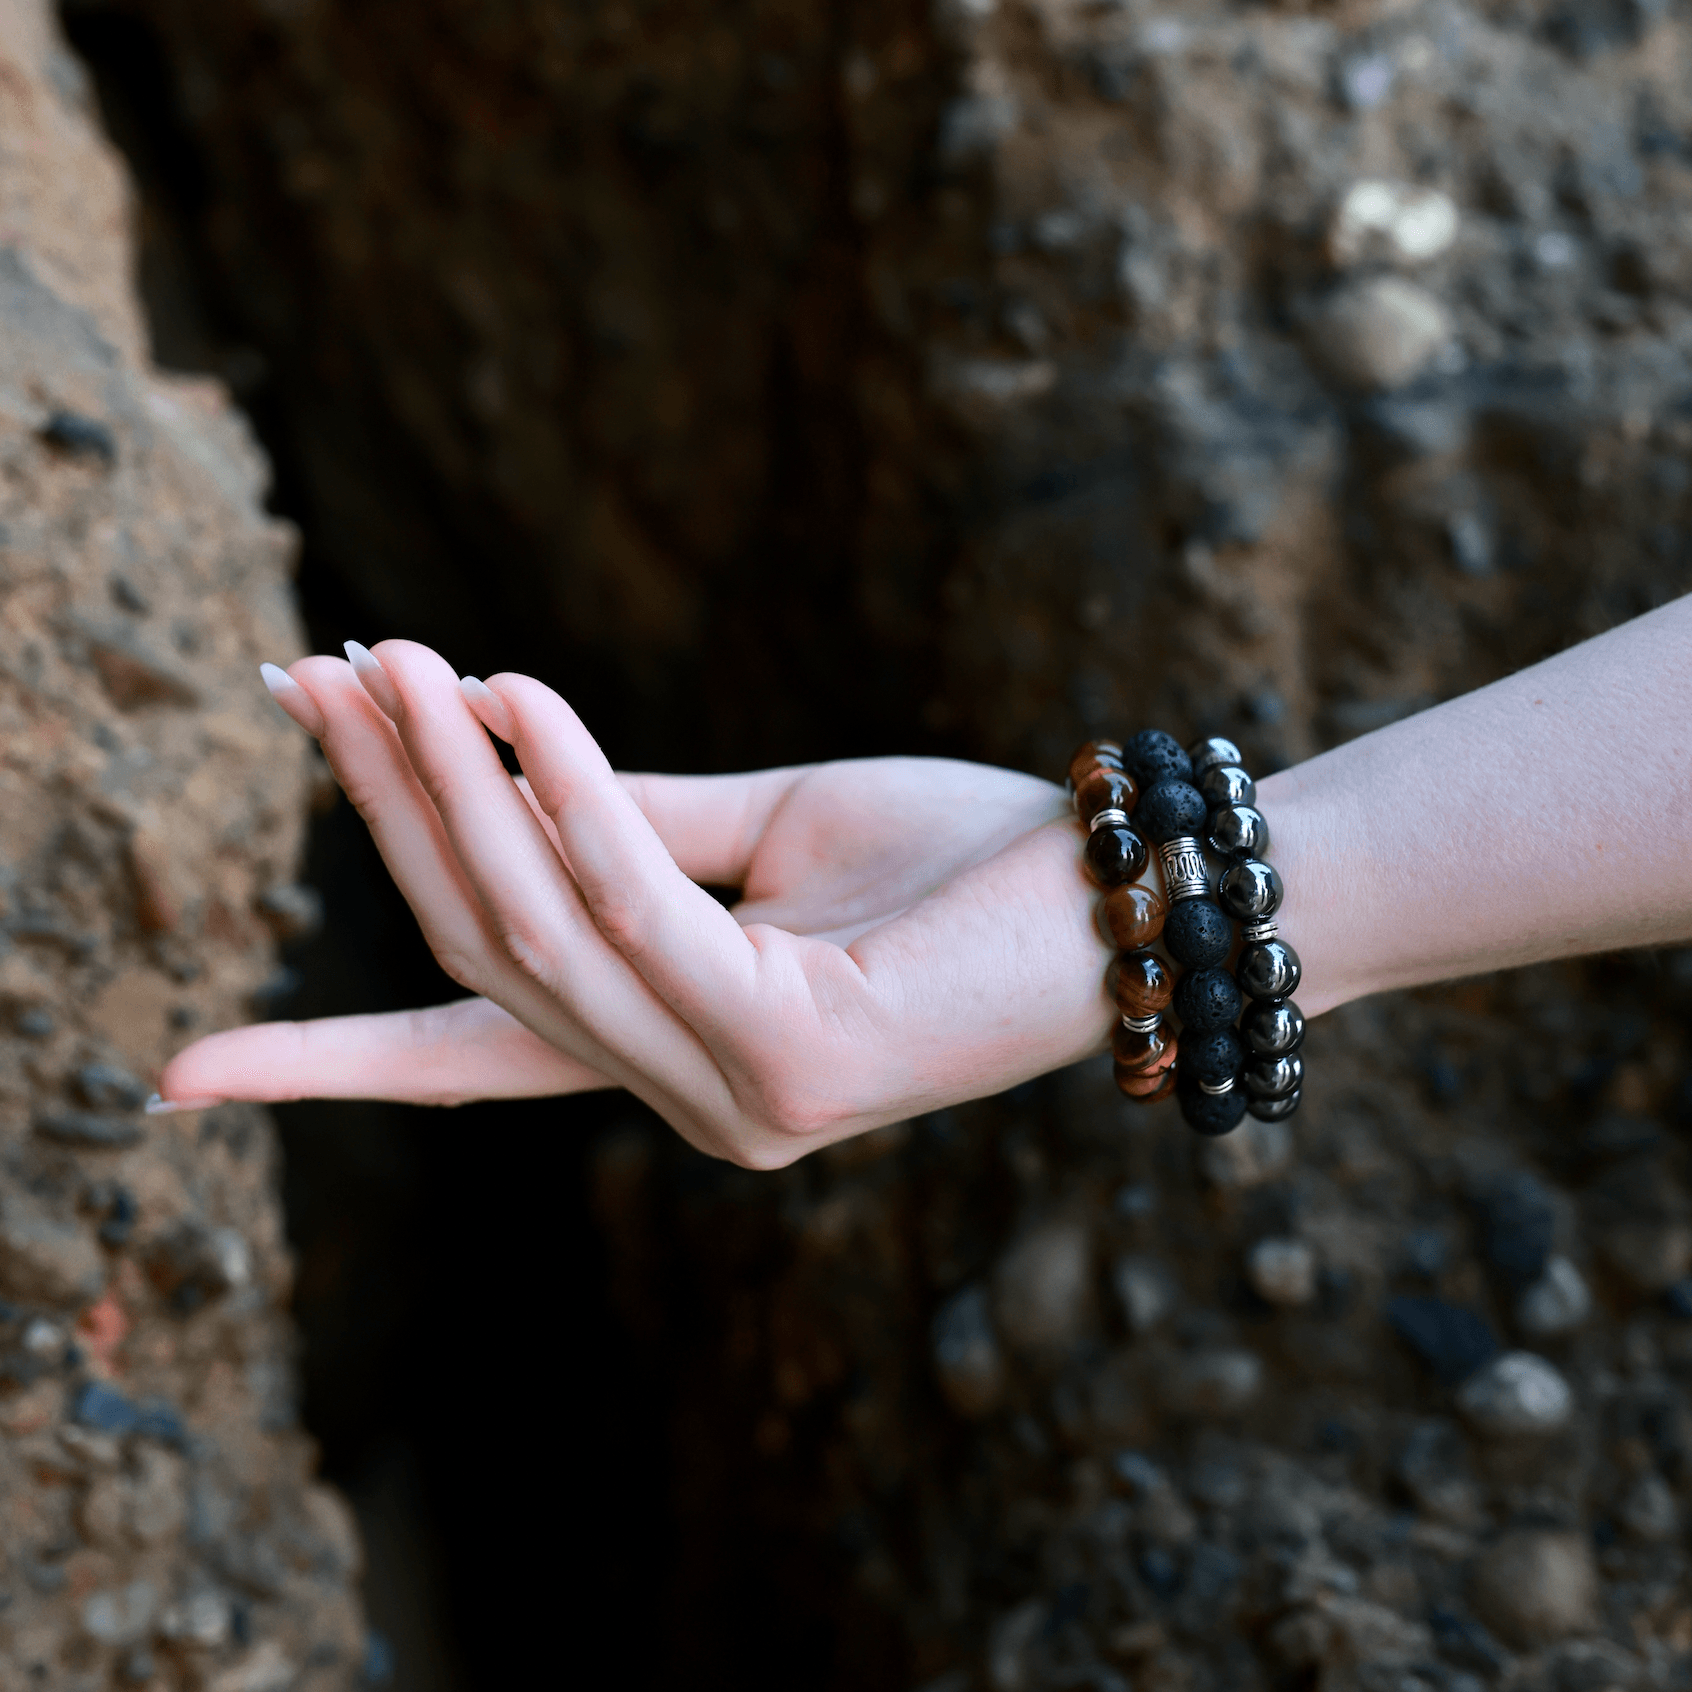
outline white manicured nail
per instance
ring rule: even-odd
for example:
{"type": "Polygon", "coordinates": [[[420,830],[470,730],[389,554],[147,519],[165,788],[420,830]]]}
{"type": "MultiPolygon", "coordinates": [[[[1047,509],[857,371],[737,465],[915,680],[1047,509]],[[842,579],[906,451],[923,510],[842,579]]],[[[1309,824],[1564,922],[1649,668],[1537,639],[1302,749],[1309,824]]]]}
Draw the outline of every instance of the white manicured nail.
{"type": "Polygon", "coordinates": [[[215,1107],[226,1101],[215,1098],[208,1098],[188,1100],[164,1100],[156,1091],[147,1100],[143,1108],[146,1115],[154,1116],[215,1107]]]}
{"type": "Polygon", "coordinates": [[[516,726],[510,709],[499,696],[478,678],[467,676],[460,679],[459,686],[467,701],[478,718],[491,733],[508,743],[514,742],[516,726]]]}
{"type": "Polygon", "coordinates": [[[326,724],[320,710],[307,692],[280,667],[270,663],[260,663],[261,678],[280,707],[305,731],[315,737],[321,738],[326,724]]]}
{"type": "Polygon", "coordinates": [[[373,653],[359,643],[350,640],[344,643],[344,650],[358,678],[371,698],[386,715],[396,722],[401,710],[401,702],[396,688],[373,653]]]}

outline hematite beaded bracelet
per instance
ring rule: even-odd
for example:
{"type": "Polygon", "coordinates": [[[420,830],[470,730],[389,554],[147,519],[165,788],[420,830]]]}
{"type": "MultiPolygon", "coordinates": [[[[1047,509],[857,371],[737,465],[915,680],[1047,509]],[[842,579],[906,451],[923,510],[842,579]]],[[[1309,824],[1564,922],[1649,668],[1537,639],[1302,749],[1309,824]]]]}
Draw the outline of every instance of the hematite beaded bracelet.
{"type": "Polygon", "coordinates": [[[1236,1126],[1248,1107],[1260,1118],[1287,1116],[1297,1106],[1303,1019],[1286,998],[1297,982],[1298,958],[1275,937],[1272,917],[1280,902],[1280,879],[1252,855],[1267,850],[1268,826],[1254,807],[1255,789],[1232,742],[1212,738],[1187,751],[1169,735],[1153,730],[1136,735],[1125,747],[1107,740],[1084,743],[1071,761],[1069,775],[1078,814],[1090,829],[1085,858],[1092,878],[1107,892],[1099,913],[1102,933],[1123,952],[1113,967],[1113,992],[1122,1021],[1113,1039],[1116,1081],[1127,1097],[1152,1103],[1180,1090],[1184,1118],[1199,1132],[1222,1135],[1236,1126]],[[1212,898],[1200,828],[1218,854],[1233,860],[1222,879],[1236,881],[1219,906],[1212,898]],[[1167,899],[1131,884],[1147,863],[1142,833],[1158,847],[1167,899]],[[1239,984],[1222,966],[1232,948],[1233,931],[1223,906],[1247,924],[1239,984]],[[1166,950],[1184,970],[1178,986],[1150,946],[1161,936],[1166,950]],[[1172,1000],[1183,1029],[1178,1042],[1162,1019],[1172,1000]],[[1255,1001],[1238,1033],[1242,985],[1255,1001]]]}

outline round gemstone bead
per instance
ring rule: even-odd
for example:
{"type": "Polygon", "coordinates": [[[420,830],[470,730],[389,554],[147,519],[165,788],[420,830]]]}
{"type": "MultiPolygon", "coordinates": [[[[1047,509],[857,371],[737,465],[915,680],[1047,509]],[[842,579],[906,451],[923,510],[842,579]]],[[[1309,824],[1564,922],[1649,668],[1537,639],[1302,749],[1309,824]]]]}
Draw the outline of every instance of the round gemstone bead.
{"type": "Polygon", "coordinates": [[[1149,787],[1141,794],[1136,814],[1136,825],[1152,843],[1160,845],[1172,839],[1200,836],[1203,832],[1208,810],[1202,795],[1189,783],[1178,780],[1165,780],[1149,787]]]}
{"type": "Polygon", "coordinates": [[[1221,765],[1243,766],[1244,759],[1239,747],[1229,739],[1219,736],[1211,736],[1196,742],[1187,749],[1192,765],[1195,780],[1211,768],[1221,765]]]}
{"type": "MultiPolygon", "coordinates": [[[[1237,979],[1244,992],[1254,999],[1276,1000],[1288,998],[1298,987],[1301,977],[1301,967],[1297,954],[1284,941],[1276,940],[1246,944],[1239,956],[1236,973],[1237,979]]],[[[1166,923],[1166,945],[1170,925],[1166,923]]]]}
{"type": "Polygon", "coordinates": [[[1073,754],[1068,767],[1068,778],[1072,790],[1079,788],[1081,782],[1091,770],[1101,767],[1120,769],[1124,767],[1122,749],[1119,743],[1105,739],[1085,741],[1073,754]]]}
{"type": "Polygon", "coordinates": [[[1229,1027],[1241,1013],[1242,997],[1234,979],[1225,969],[1212,967],[1187,970],[1177,983],[1172,1006],[1180,1018],[1184,1034],[1229,1027]]]}
{"type": "Polygon", "coordinates": [[[1116,1084],[1121,1092],[1132,1101],[1139,1104],[1152,1104],[1167,1098],[1175,1091],[1177,1083],[1176,1070],[1172,1067],[1145,1073],[1123,1071],[1119,1067],[1115,1072],[1116,1084]]]}
{"type": "Polygon", "coordinates": [[[1180,902],[1169,912],[1164,925],[1163,942],[1172,957],[1186,969],[1199,969],[1220,964],[1227,957],[1233,942],[1233,927],[1219,907],[1209,900],[1195,898],[1180,902]]]}
{"type": "Polygon", "coordinates": [[[1075,802],[1077,813],[1084,822],[1090,822],[1095,815],[1106,809],[1117,809],[1130,814],[1134,809],[1139,790],[1132,777],[1122,770],[1100,765],[1085,774],[1075,787],[1075,802]]]}
{"type": "Polygon", "coordinates": [[[1162,1024],[1148,1031],[1138,1031],[1119,1024],[1113,1034],[1112,1047],[1116,1071],[1141,1074],[1166,1069],[1176,1060],[1177,1040],[1173,1033],[1162,1024]]]}
{"type": "Polygon", "coordinates": [[[1240,804],[1250,806],[1255,804],[1256,796],[1255,783],[1245,770],[1235,765],[1215,765],[1196,778],[1197,788],[1211,806],[1240,804]]]}
{"type": "Polygon", "coordinates": [[[1132,882],[1146,867],[1147,849],[1139,834],[1125,825],[1099,827],[1090,833],[1085,846],[1085,861],[1094,881],[1104,889],[1132,882]]]}
{"type": "Polygon", "coordinates": [[[1122,1015],[1139,1018],[1163,1012],[1168,1006],[1173,993],[1173,979],[1163,961],[1154,953],[1143,950],[1125,954],[1116,964],[1112,989],[1115,1004],[1122,1015]]]}
{"type": "Polygon", "coordinates": [[[1258,1119],[1268,1121],[1282,1120],[1291,1115],[1298,1109],[1302,1096],[1301,1090],[1295,1090],[1291,1093],[1271,1098],[1255,1099],[1250,1102],[1249,1108],[1252,1115],[1258,1119]]]}
{"type": "Polygon", "coordinates": [[[1157,730],[1145,730],[1132,737],[1123,750],[1123,765],[1140,783],[1143,789],[1167,779],[1190,781],[1192,771],[1189,757],[1172,736],[1157,730]]]}
{"type": "Polygon", "coordinates": [[[1112,889],[1099,907],[1099,924],[1102,935],[1120,950],[1131,951],[1151,945],[1160,935],[1165,924],[1166,911],[1162,899],[1149,888],[1136,885],[1123,885],[1112,889]]]}
{"type": "Polygon", "coordinates": [[[1233,917],[1242,922],[1273,916],[1279,909],[1284,896],[1284,888],[1277,871],[1270,865],[1252,857],[1230,865],[1223,873],[1218,884],[1219,902],[1233,917]]]}
{"type": "Polygon", "coordinates": [[[1268,824],[1260,812],[1251,806],[1243,804],[1229,804],[1219,808],[1211,815],[1209,833],[1211,845],[1224,856],[1261,858],[1267,851],[1269,844],[1268,824]]]}
{"type": "Polygon", "coordinates": [[[1181,1044],[1181,1067],[1184,1078],[1190,1081],[1215,1085],[1238,1079],[1245,1065],[1244,1051],[1238,1036],[1231,1028],[1223,1027],[1201,1033],[1183,1032],[1181,1044]]]}
{"type": "Polygon", "coordinates": [[[1258,1056],[1277,1057],[1296,1050],[1302,1041],[1304,1033],[1304,1018],[1295,1003],[1284,1000],[1271,1002],[1254,1002],[1249,1005],[1240,1019],[1240,1031],[1248,1049],[1258,1056]]]}
{"type": "Polygon", "coordinates": [[[1245,1067],[1244,1078],[1247,1091],[1254,1098],[1280,1097],[1301,1088],[1304,1075],[1303,1059],[1296,1051],[1281,1056],[1255,1058],[1245,1067]]]}
{"type": "Polygon", "coordinates": [[[1195,1131],[1210,1137],[1219,1137],[1228,1133],[1238,1126],[1246,1111],[1247,1100],[1242,1088],[1236,1087],[1221,1095],[1206,1094],[1195,1086],[1183,1083],[1181,1094],[1181,1108],[1184,1119],[1195,1131]]]}

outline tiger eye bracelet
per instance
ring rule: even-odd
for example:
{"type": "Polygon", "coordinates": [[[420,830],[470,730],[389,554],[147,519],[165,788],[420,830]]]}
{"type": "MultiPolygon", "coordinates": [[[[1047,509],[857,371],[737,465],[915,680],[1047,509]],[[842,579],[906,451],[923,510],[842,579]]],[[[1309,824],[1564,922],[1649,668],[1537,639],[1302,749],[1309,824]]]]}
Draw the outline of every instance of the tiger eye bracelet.
{"type": "Polygon", "coordinates": [[[1149,729],[1127,741],[1090,740],[1075,752],[1068,774],[1077,814],[1089,830],[1085,859],[1089,875],[1105,894],[1097,913],[1101,934],[1120,951],[1108,978],[1121,1021],[1113,1037],[1114,1073],[1120,1091],[1136,1102],[1153,1103],[1178,1093],[1185,1121],[1198,1132],[1214,1136],[1232,1131],[1246,1112],[1271,1121],[1290,1115],[1301,1101],[1303,1017],[1289,998],[1301,975],[1297,955],[1278,936],[1275,918],[1284,892],[1278,874],[1265,861],[1269,832],[1237,746],[1218,736],[1184,749],[1169,735],[1149,729]],[[1135,883],[1148,862],[1147,840],[1158,852],[1165,896],[1135,883]],[[1234,949],[1234,921],[1240,922],[1243,941],[1234,973],[1224,966],[1234,949]],[[1205,847],[1224,862],[1214,897],[1205,847]],[[1179,968],[1178,980],[1153,947],[1157,941],[1179,968]],[[1171,1006],[1181,1025],[1178,1039],[1164,1019],[1171,1006]]]}

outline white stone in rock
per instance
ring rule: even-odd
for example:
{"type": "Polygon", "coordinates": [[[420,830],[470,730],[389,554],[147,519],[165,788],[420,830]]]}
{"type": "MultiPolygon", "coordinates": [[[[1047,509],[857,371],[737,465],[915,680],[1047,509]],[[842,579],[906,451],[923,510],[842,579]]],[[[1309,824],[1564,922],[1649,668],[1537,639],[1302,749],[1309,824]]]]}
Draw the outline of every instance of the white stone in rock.
{"type": "Polygon", "coordinates": [[[1290,1162],[1292,1151],[1292,1136],[1287,1124],[1247,1118],[1240,1127],[1224,1137],[1204,1140],[1199,1149],[1200,1164],[1205,1177],[1216,1187],[1233,1190],[1251,1187],[1273,1178],[1290,1162]]]}
{"type": "Polygon", "coordinates": [[[1587,1320],[1592,1308],[1592,1295],[1584,1277],[1567,1257],[1556,1255],[1548,1259],[1541,1275],[1522,1294],[1517,1307],[1517,1323],[1524,1333],[1537,1337],[1560,1335],[1576,1329],[1587,1320]]]}
{"type": "Polygon", "coordinates": [[[158,1595],[156,1588],[146,1580],[137,1580],[123,1587],[96,1591],[84,1601],[81,1618],[84,1633],[100,1644],[117,1646],[133,1644],[146,1637],[157,1607],[158,1595]]]}
{"type": "Polygon", "coordinates": [[[1622,1526],[1632,1537],[1647,1543],[1663,1543],[1676,1536],[1680,1523],[1680,1512],[1674,1493],[1659,1473],[1651,1472],[1640,1477],[1622,1498],[1618,1513],[1622,1526]]]}
{"type": "Polygon", "coordinates": [[[1299,1306],[1310,1302],[1316,1291],[1316,1254],[1304,1241],[1288,1238],[1272,1238],[1259,1241],[1251,1250],[1247,1259],[1247,1274],[1253,1288],[1268,1303],[1284,1306],[1299,1306]]]}
{"type": "Polygon", "coordinates": [[[1559,1371],[1546,1360],[1528,1352],[1514,1351],[1501,1354],[1467,1381],[1456,1396],[1459,1410],[1477,1431],[1499,1437],[1539,1435],[1557,1432],[1567,1425],[1573,1414],[1573,1395],[1568,1383],[1559,1371]]]}
{"type": "Polygon", "coordinates": [[[1317,350],[1337,376],[1348,383],[1362,388],[1389,389],[1405,385],[1430,368],[1451,343],[1454,325],[1443,303],[1422,287],[1396,276],[1376,276],[1345,286],[1329,300],[1313,331],[1317,350]]]}
{"type": "Polygon", "coordinates": [[[1156,1259],[1137,1255],[1125,1255],[1117,1260],[1112,1269],[1112,1285],[1120,1302],[1126,1323],[1132,1333],[1142,1335],[1151,1331],[1170,1313],[1176,1301],[1176,1289],[1168,1269],[1156,1259]]]}
{"type": "Polygon", "coordinates": [[[63,1349],[66,1337],[63,1329],[45,1318],[36,1317],[28,1323],[22,1336],[23,1349],[36,1356],[45,1357],[57,1356],[63,1349]]]}
{"type": "Polygon", "coordinates": [[[1023,1237],[1002,1259],[995,1274],[994,1305],[998,1328],[1013,1345],[1038,1350],[1062,1349],[1080,1337],[1089,1316],[1092,1272],[1090,1241],[1086,1229],[1077,1222],[1061,1221],[1044,1224],[1023,1237]]]}
{"type": "Polygon", "coordinates": [[[1254,1352],[1241,1348],[1220,1348],[1189,1353],[1175,1360],[1162,1379],[1166,1407],[1175,1413],[1198,1417],[1222,1417],[1239,1413],[1253,1402],[1261,1389],[1263,1370],[1262,1361],[1254,1352]]]}
{"type": "Polygon", "coordinates": [[[1345,269],[1371,257],[1403,264],[1425,263],[1449,249],[1455,241],[1461,224],[1457,206],[1448,196],[1436,190],[1383,179],[1365,179],[1354,184],[1340,202],[1329,230],[1329,253],[1335,264],[1345,269]]]}
{"type": "Polygon", "coordinates": [[[1590,1630],[1596,1621],[1600,1584],[1590,1545],[1584,1535],[1562,1531],[1522,1530],[1507,1534],[1480,1557],[1471,1576],[1470,1598],[1480,1619],[1510,1645],[1530,1650],[1556,1639],[1590,1630]]]}

